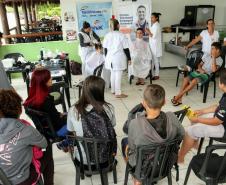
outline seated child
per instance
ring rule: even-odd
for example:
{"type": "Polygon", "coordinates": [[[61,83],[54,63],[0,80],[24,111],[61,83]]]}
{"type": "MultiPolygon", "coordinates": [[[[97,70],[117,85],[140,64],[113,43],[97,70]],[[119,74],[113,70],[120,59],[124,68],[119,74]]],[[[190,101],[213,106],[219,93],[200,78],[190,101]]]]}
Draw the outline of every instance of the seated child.
{"type": "Polygon", "coordinates": [[[224,94],[223,95],[218,105],[214,105],[210,107],[195,111],[196,116],[189,118],[192,123],[192,125],[187,128],[185,136],[182,145],[181,149],[179,153],[179,157],[178,162],[180,163],[184,162],[184,158],[186,154],[190,151],[191,148],[196,147],[198,143],[198,139],[204,137],[213,137],[220,138],[224,136],[225,135],[226,123],[226,69],[225,69],[220,72],[220,76],[219,87],[224,94]],[[205,117],[202,116],[205,115],[205,117]]]}
{"type": "MultiPolygon", "coordinates": [[[[124,156],[128,155],[128,161],[131,166],[134,167],[136,166],[136,147],[139,145],[148,145],[156,143],[162,143],[184,135],[184,129],[176,116],[173,112],[165,112],[161,111],[162,107],[165,103],[165,91],[162,86],[155,84],[147,86],[144,92],[143,99],[142,103],[146,111],[146,115],[142,115],[131,121],[128,127],[129,129],[128,134],[128,138],[124,138],[122,141],[122,148],[124,156]],[[128,150],[128,154],[127,152],[123,150],[128,150]],[[128,147],[126,146],[128,142],[128,147]]],[[[134,185],[142,184],[134,179],[134,185]]]]}
{"type": "Polygon", "coordinates": [[[102,51],[103,49],[101,44],[95,44],[95,51],[90,55],[89,56],[86,61],[85,70],[85,75],[86,77],[92,75],[93,75],[93,73],[96,67],[97,67],[103,63],[104,63],[104,56],[102,51]]]}
{"type": "MultiPolygon", "coordinates": [[[[19,118],[22,112],[22,108],[21,104],[22,100],[20,96],[13,90],[0,90],[0,149],[0,167],[5,173],[8,178],[12,184],[23,185],[34,185],[40,177],[41,173],[41,162],[43,166],[50,161],[42,160],[43,155],[41,148],[47,148],[47,142],[44,136],[40,134],[37,130],[24,120],[20,120],[19,118]]],[[[42,171],[44,177],[49,176],[51,172],[51,169],[48,169],[48,174],[42,171]]],[[[44,178],[46,184],[52,185],[53,182],[48,181],[44,178]]]]}
{"type": "MultiPolygon", "coordinates": [[[[81,96],[74,106],[71,107],[68,112],[67,123],[67,129],[72,132],[77,136],[88,138],[95,138],[104,139],[108,138],[109,139],[114,140],[114,153],[116,153],[117,147],[117,143],[115,131],[113,127],[116,125],[115,115],[114,112],[114,108],[111,104],[106,102],[104,96],[105,82],[102,78],[95,76],[91,75],[85,79],[83,87],[81,96]]],[[[104,143],[98,150],[99,157],[99,162],[102,163],[106,162],[106,155],[108,151],[104,143]]],[[[87,162],[86,158],[87,152],[86,154],[82,142],[80,145],[85,165],[87,162]]],[[[93,151],[93,153],[89,153],[90,161],[92,161],[94,157],[94,153],[93,148],[87,147],[91,150],[89,152],[93,151]]],[[[79,155],[78,150],[75,150],[75,156],[79,161],[79,155]]]]}
{"type": "Polygon", "coordinates": [[[221,44],[218,42],[214,42],[211,46],[211,56],[209,55],[204,55],[202,58],[202,62],[198,65],[198,69],[189,73],[188,76],[183,79],[183,83],[181,88],[178,94],[176,96],[175,95],[171,101],[174,106],[178,106],[178,105],[182,104],[182,99],[184,95],[185,94],[191,90],[199,83],[204,83],[207,79],[208,81],[208,76],[212,73],[217,71],[222,65],[223,61],[220,55],[221,53],[221,44]]]}
{"type": "Polygon", "coordinates": [[[148,75],[151,68],[151,61],[152,57],[150,48],[148,43],[143,40],[143,32],[142,28],[138,28],[136,32],[136,41],[133,42],[130,51],[131,49],[132,67],[132,74],[136,77],[138,78],[136,84],[137,85],[144,85],[144,80],[148,75]]]}

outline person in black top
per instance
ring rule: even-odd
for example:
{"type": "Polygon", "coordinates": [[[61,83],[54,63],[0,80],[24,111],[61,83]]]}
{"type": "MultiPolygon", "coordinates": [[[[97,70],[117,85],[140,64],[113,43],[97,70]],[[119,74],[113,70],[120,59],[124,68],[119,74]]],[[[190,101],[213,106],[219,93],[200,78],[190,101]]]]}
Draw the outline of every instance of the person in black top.
{"type": "Polygon", "coordinates": [[[226,128],[226,69],[225,69],[220,72],[220,76],[219,87],[223,92],[224,93],[221,99],[220,100],[218,105],[214,105],[210,107],[195,111],[195,116],[190,118],[189,118],[192,123],[192,125],[187,128],[187,131],[183,141],[181,149],[179,153],[178,163],[179,162],[180,163],[184,162],[184,158],[186,154],[190,151],[191,148],[199,146],[198,145],[198,140],[199,138],[210,137],[221,138],[225,136],[226,134],[225,132],[226,128]],[[211,117],[208,116],[204,117],[202,116],[210,113],[212,113],[211,117]]]}
{"type": "Polygon", "coordinates": [[[54,101],[54,97],[49,94],[50,88],[52,85],[52,80],[51,75],[49,70],[42,68],[37,68],[32,74],[31,83],[29,91],[29,95],[24,104],[25,108],[27,106],[35,109],[44,112],[48,113],[54,128],[57,131],[61,130],[59,136],[64,136],[67,134],[66,123],[66,115],[65,117],[63,113],[58,112],[55,106],[54,101]]]}

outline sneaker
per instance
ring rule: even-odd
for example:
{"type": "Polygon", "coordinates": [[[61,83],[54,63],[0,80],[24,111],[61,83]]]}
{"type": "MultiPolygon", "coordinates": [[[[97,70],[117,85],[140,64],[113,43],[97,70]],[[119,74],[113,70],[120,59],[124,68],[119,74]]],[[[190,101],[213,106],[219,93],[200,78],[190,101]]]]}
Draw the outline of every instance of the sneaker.
{"type": "Polygon", "coordinates": [[[161,77],[158,76],[155,76],[151,79],[153,80],[157,80],[161,77]]]}

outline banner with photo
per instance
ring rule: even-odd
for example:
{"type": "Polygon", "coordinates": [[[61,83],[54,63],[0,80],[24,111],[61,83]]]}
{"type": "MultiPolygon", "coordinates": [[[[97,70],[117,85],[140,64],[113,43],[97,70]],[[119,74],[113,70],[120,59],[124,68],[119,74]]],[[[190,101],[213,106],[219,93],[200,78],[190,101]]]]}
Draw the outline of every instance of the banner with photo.
{"type": "Polygon", "coordinates": [[[127,1],[117,0],[116,7],[116,17],[119,21],[120,25],[120,31],[126,34],[129,34],[133,37],[131,38],[134,39],[134,31],[138,28],[142,28],[144,32],[146,27],[147,28],[151,25],[150,21],[152,6],[152,1],[150,0],[143,0],[131,1],[127,1]],[[129,12],[128,10],[129,7],[129,12]]]}
{"type": "Polygon", "coordinates": [[[98,36],[103,37],[109,30],[109,23],[108,25],[109,20],[112,16],[112,2],[100,2],[92,3],[86,2],[88,3],[78,2],[77,5],[77,12],[78,28],[81,29],[84,21],[86,21],[90,23],[92,30],[96,32],[98,36]]]}

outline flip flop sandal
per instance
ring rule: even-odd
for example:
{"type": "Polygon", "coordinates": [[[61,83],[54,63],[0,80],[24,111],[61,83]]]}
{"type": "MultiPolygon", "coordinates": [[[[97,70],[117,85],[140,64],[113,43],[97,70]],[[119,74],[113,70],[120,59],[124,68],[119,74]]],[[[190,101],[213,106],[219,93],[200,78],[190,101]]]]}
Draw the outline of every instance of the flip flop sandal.
{"type": "Polygon", "coordinates": [[[182,104],[182,102],[177,102],[172,104],[174,105],[172,106],[178,106],[182,104]]]}

